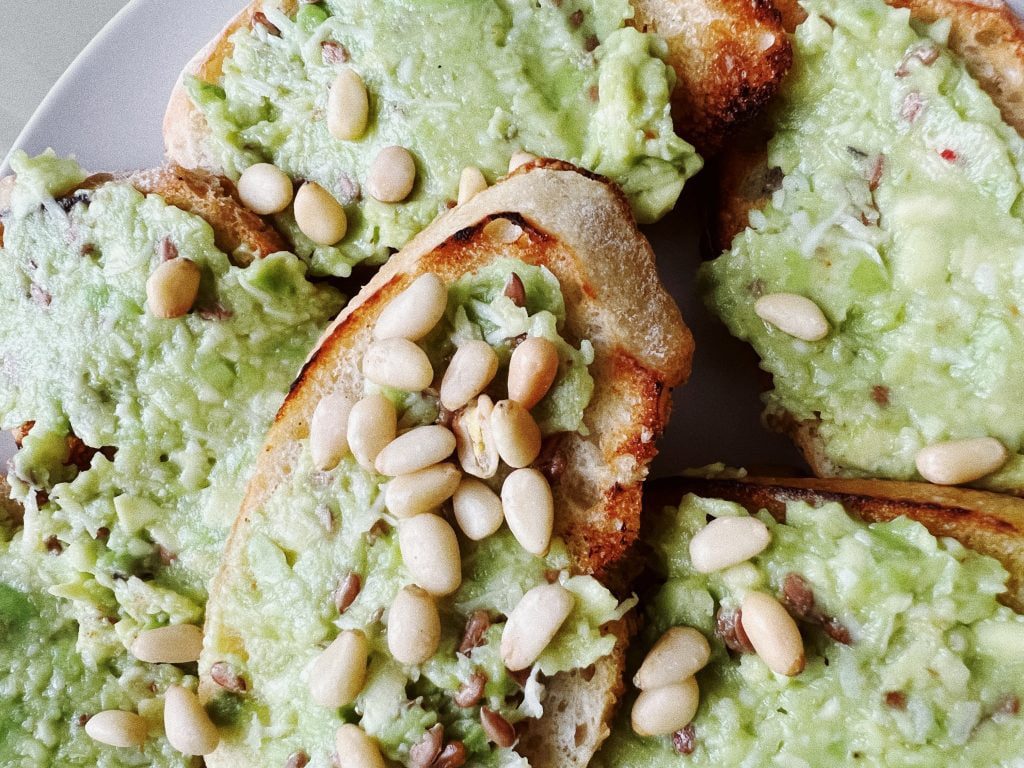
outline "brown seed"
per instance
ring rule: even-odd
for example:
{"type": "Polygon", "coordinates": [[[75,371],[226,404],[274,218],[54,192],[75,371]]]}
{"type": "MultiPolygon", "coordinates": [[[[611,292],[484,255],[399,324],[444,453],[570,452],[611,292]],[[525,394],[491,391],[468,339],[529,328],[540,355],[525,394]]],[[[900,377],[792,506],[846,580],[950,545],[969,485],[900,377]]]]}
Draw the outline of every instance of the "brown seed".
{"type": "Polygon", "coordinates": [[[444,732],[442,724],[438,723],[426,731],[421,740],[410,748],[409,757],[409,768],[432,768],[443,747],[444,732]]]}
{"type": "Polygon", "coordinates": [[[461,741],[455,740],[446,744],[434,762],[433,768],[461,768],[466,762],[468,757],[466,747],[461,741]]]}
{"type": "Polygon", "coordinates": [[[468,708],[476,706],[482,700],[486,684],[488,680],[486,674],[478,670],[470,678],[467,682],[463,684],[452,698],[456,705],[462,708],[468,708]]]}
{"type": "Polygon", "coordinates": [[[675,732],[672,736],[672,742],[674,750],[681,755],[690,755],[696,750],[696,732],[692,723],[682,729],[675,732]]]}
{"type": "Polygon", "coordinates": [[[743,629],[741,611],[721,608],[716,617],[716,626],[715,633],[731,651],[738,653],[753,653],[754,649],[743,629]]]}
{"type": "Polygon", "coordinates": [[[521,278],[517,273],[511,272],[507,279],[502,293],[513,302],[518,307],[526,307],[526,296],[525,287],[521,278]]]}
{"type": "Polygon", "coordinates": [[[344,613],[352,604],[358,596],[361,589],[361,578],[356,572],[349,572],[342,580],[339,586],[334,593],[334,602],[339,614],[344,613]]]}
{"type": "Polygon", "coordinates": [[[467,620],[462,640],[459,647],[459,654],[468,655],[476,648],[483,644],[484,637],[491,624],[490,618],[487,612],[482,610],[477,610],[472,613],[467,620]]]}
{"type": "Polygon", "coordinates": [[[304,751],[300,750],[291,754],[287,759],[284,765],[284,768],[305,768],[309,762],[309,755],[304,751]]]}
{"type": "Polygon", "coordinates": [[[500,748],[510,748],[516,743],[516,733],[514,727],[500,714],[484,706],[481,710],[481,724],[487,739],[500,748]]]}
{"type": "Polygon", "coordinates": [[[211,679],[220,687],[232,693],[240,694],[246,692],[247,688],[246,682],[229,663],[223,661],[219,661],[211,665],[210,672],[211,679]]]}

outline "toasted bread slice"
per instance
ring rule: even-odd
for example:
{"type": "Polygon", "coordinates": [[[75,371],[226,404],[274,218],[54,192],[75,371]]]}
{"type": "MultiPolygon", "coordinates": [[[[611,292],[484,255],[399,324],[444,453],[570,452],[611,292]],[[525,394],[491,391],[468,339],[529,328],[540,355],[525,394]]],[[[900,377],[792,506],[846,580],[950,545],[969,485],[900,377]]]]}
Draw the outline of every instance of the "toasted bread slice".
{"type": "Polygon", "coordinates": [[[979,490],[936,486],[924,483],[879,480],[747,477],[742,479],[668,479],[651,484],[644,504],[651,513],[675,503],[686,493],[738,502],[753,513],[764,508],[777,517],[784,515],[786,502],[796,500],[816,505],[837,501],[849,512],[869,522],[884,522],[903,515],[922,524],[935,536],[955,538],[971,549],[999,560],[1009,572],[1009,590],[1003,598],[1006,603],[1019,612],[1024,612],[1024,499],[979,490]]]}
{"type": "MultiPolygon", "coordinates": [[[[633,0],[635,27],[660,34],[668,43],[668,61],[676,72],[677,82],[672,96],[673,115],[679,134],[707,155],[716,151],[731,131],[754,116],[774,93],[791,63],[792,52],[779,15],[769,0],[633,0]]],[[[216,82],[231,51],[230,37],[240,28],[251,27],[263,7],[262,0],[255,0],[226,24],[225,29],[188,63],[170,97],[163,124],[165,145],[170,159],[182,165],[220,171],[219,162],[210,149],[208,123],[182,86],[184,77],[192,74],[205,82],[216,82]]],[[[294,9],[297,0],[289,0],[282,5],[286,13],[294,9]]]]}
{"type": "MultiPolygon", "coordinates": [[[[1024,22],[1001,0],[978,2],[971,0],[885,0],[891,6],[909,8],[913,17],[928,24],[942,18],[951,21],[949,48],[964,60],[968,70],[990,96],[1006,121],[1019,132],[1024,133],[1024,101],[1020,87],[1024,80],[1024,22]]],[[[716,244],[719,250],[727,249],[734,238],[747,226],[750,212],[767,205],[770,169],[766,167],[766,144],[771,135],[770,118],[757,121],[741,134],[719,158],[719,204],[716,223],[716,244]]],[[[775,0],[774,4],[780,13],[786,30],[791,33],[807,16],[796,0],[775,0]]]]}
{"type": "MultiPolygon", "coordinates": [[[[943,18],[950,21],[949,48],[965,62],[968,70],[992,99],[1006,122],[1020,132],[1024,132],[1024,110],[1019,84],[1024,81],[1024,23],[1003,1],[975,2],[971,0],[885,0],[889,5],[910,9],[913,18],[927,24],[943,18]]],[[[747,127],[718,159],[718,208],[714,225],[715,243],[719,251],[728,249],[734,238],[747,227],[751,211],[765,207],[775,186],[773,169],[768,168],[766,147],[772,133],[770,116],[766,115],[747,127]]],[[[764,419],[769,427],[790,437],[798,447],[814,474],[820,477],[840,477],[844,471],[828,458],[815,420],[800,420],[785,412],[767,412],[764,419]]],[[[790,33],[807,17],[797,0],[775,0],[785,26],[790,33]]]]}
{"type": "MultiPolygon", "coordinates": [[[[381,309],[423,273],[432,272],[448,283],[506,256],[548,268],[559,281],[567,305],[566,337],[593,341],[595,392],[584,417],[590,436],[565,435],[557,448],[565,468],[554,484],[556,534],[566,540],[575,573],[607,574],[635,540],[639,527],[642,481],[669,413],[670,389],[687,378],[693,349],[691,337],[670,297],[659,284],[650,247],[634,227],[627,202],[611,184],[562,163],[537,160],[439,218],[383,267],[327,330],[272,427],[213,586],[207,614],[207,638],[225,637],[243,659],[250,652],[240,631],[224,625],[225,607],[232,604],[234,586],[252,578],[245,566],[253,516],[287,478],[299,461],[315,405],[326,395],[339,392],[358,399],[364,385],[359,363],[381,309]]],[[[548,700],[556,703],[542,721],[530,721],[519,742],[534,766],[584,766],[608,732],[607,723],[621,686],[622,641],[616,651],[588,671],[559,675],[548,682],[548,700]]],[[[253,757],[244,744],[226,743],[208,761],[211,766],[249,765],[253,757]]],[[[207,679],[206,691],[216,690],[207,679]]]]}

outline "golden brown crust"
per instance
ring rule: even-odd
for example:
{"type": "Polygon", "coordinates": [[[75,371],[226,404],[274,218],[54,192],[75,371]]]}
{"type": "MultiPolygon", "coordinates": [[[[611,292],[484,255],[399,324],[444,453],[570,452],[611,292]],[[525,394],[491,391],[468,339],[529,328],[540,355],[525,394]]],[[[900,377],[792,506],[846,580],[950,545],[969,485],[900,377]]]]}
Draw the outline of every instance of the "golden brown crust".
{"type": "Polygon", "coordinates": [[[633,23],[639,28],[656,32],[666,39],[669,47],[668,60],[677,74],[677,82],[672,98],[674,119],[678,133],[705,155],[714,155],[735,129],[756,115],[776,92],[792,61],[792,49],[778,13],[770,0],[632,0],[636,14],[633,23]]]}
{"type": "MultiPolygon", "coordinates": [[[[555,486],[557,532],[567,538],[577,572],[602,573],[619,559],[638,534],[640,487],[654,452],[653,441],[668,421],[669,390],[686,379],[692,358],[693,342],[673,302],[658,281],[651,249],[634,225],[625,199],[611,184],[563,163],[537,160],[439,218],[379,271],[327,330],[298,379],[269,434],[227,546],[220,573],[214,582],[207,612],[208,622],[219,623],[219,606],[231,600],[226,584],[234,564],[242,558],[251,514],[288,474],[307,435],[311,413],[323,395],[339,391],[355,396],[363,391],[359,360],[380,310],[420,274],[432,270],[448,283],[491,262],[500,254],[547,267],[559,279],[568,311],[564,331],[570,339],[591,339],[595,349],[595,392],[585,417],[590,436],[564,435],[559,446],[567,467],[555,486]],[[523,233],[514,243],[496,241],[494,220],[513,222],[523,233]]],[[[606,723],[623,663],[618,654],[598,667],[600,694],[571,682],[549,681],[558,691],[578,691],[585,701],[586,722],[606,723]]],[[[573,747],[577,766],[585,766],[607,729],[588,726],[588,740],[573,747]]],[[[538,726],[548,735],[565,732],[563,722],[538,726]]],[[[216,765],[233,765],[245,756],[224,754],[216,765]]]]}
{"type": "Polygon", "coordinates": [[[998,559],[1010,573],[1009,590],[1004,597],[1005,602],[1018,611],[1024,611],[1024,499],[978,490],[937,486],[921,483],[858,479],[776,478],[751,478],[740,480],[671,479],[654,483],[646,501],[647,510],[656,515],[665,505],[676,504],[687,493],[736,501],[752,511],[765,509],[781,519],[787,501],[798,500],[817,506],[830,502],[839,502],[849,512],[867,521],[878,522],[904,516],[919,522],[935,535],[953,537],[971,549],[998,559]]]}

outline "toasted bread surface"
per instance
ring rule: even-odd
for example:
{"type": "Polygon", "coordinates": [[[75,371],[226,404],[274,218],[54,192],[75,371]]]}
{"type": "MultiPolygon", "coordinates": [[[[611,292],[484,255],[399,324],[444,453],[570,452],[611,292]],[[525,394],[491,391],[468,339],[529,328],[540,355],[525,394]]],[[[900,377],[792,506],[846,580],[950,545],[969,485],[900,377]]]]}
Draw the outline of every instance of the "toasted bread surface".
{"type": "MultiPolygon", "coordinates": [[[[659,284],[649,246],[633,226],[626,200],[609,184],[564,164],[540,161],[520,168],[510,177],[443,216],[388,262],[351,302],[324,335],[297,382],[269,434],[212,590],[207,614],[208,628],[221,622],[221,606],[231,600],[230,584],[244,555],[251,516],[289,474],[308,432],[312,411],[323,396],[339,391],[355,397],[363,390],[359,361],[381,309],[421,274],[431,271],[448,283],[487,264],[500,254],[547,267],[559,280],[567,306],[566,336],[593,341],[595,390],[584,419],[590,436],[565,435],[557,446],[566,467],[554,485],[557,534],[567,539],[575,573],[601,574],[609,570],[635,540],[639,527],[642,482],[668,415],[670,389],[687,378],[693,342],[674,304],[659,284]],[[514,243],[504,233],[510,224],[516,229],[514,243]]],[[[619,640],[615,653],[600,660],[591,671],[559,675],[546,683],[553,706],[543,720],[530,722],[521,736],[523,751],[535,766],[584,766],[608,733],[607,722],[619,692],[624,655],[624,629],[613,626],[619,640]]],[[[224,745],[210,765],[246,765],[245,751],[224,745]]]]}
{"type": "Polygon", "coordinates": [[[769,0],[634,0],[635,24],[640,28],[655,32],[666,39],[669,51],[668,59],[678,77],[673,96],[673,115],[678,133],[695,145],[702,154],[711,155],[720,149],[734,130],[757,114],[776,91],[792,60],[792,51],[778,12],[769,0]]]}
{"type": "Polygon", "coordinates": [[[787,501],[803,501],[813,505],[838,502],[849,512],[869,522],[884,522],[902,515],[921,523],[934,535],[954,538],[971,549],[999,560],[1009,572],[1009,591],[1003,596],[1006,603],[1019,612],[1024,611],[1024,499],[979,490],[936,486],[925,483],[854,479],[784,478],[749,477],[740,480],[724,479],[672,479],[654,483],[645,501],[646,508],[653,513],[668,504],[675,504],[687,493],[737,502],[751,511],[765,509],[781,520],[787,501]]]}
{"type": "MultiPolygon", "coordinates": [[[[792,52],[779,15],[770,0],[633,0],[635,26],[658,33],[668,42],[668,60],[678,79],[672,96],[674,120],[679,134],[705,154],[715,153],[732,130],[752,118],[776,91],[791,63],[792,52]]],[[[183,79],[193,75],[206,82],[216,82],[231,51],[231,35],[240,28],[252,26],[263,5],[262,0],[255,0],[227,23],[223,31],[188,62],[171,95],[162,125],[168,157],[179,164],[220,172],[220,165],[210,148],[208,122],[186,93],[183,79]]]]}

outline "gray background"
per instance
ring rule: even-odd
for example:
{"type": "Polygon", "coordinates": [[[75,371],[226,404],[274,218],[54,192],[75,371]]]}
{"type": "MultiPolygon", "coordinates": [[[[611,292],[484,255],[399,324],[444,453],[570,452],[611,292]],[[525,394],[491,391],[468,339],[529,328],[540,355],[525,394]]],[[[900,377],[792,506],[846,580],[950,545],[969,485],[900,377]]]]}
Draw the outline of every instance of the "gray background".
{"type": "Polygon", "coordinates": [[[126,4],[128,0],[0,0],[0,157],[5,156],[21,129],[54,83],[81,50],[112,16],[126,4]]]}

